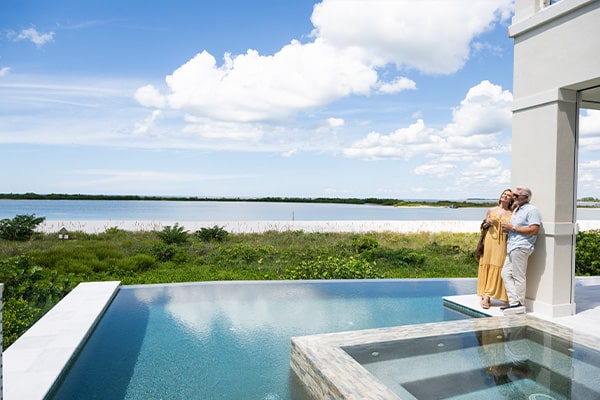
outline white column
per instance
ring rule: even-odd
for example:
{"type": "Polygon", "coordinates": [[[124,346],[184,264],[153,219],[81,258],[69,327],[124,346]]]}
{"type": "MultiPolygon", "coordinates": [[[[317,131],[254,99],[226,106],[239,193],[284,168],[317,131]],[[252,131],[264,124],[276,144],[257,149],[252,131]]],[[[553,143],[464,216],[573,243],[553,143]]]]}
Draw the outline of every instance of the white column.
{"type": "Polygon", "coordinates": [[[544,315],[554,317],[572,315],[575,311],[574,294],[574,273],[575,263],[574,248],[577,170],[577,151],[576,128],[577,114],[576,91],[557,90],[544,96],[536,96],[516,102],[513,111],[512,170],[512,186],[526,186],[531,188],[533,193],[531,203],[539,207],[542,217],[542,225],[536,245],[536,250],[530,258],[527,275],[526,305],[529,311],[538,312],[544,315]]]}

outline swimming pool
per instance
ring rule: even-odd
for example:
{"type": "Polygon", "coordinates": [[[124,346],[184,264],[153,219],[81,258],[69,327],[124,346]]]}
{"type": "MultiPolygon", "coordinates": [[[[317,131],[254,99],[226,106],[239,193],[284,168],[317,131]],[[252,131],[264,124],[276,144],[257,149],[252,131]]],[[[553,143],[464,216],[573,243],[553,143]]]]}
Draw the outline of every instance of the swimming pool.
{"type": "Polygon", "coordinates": [[[290,338],[296,336],[466,319],[465,315],[443,306],[442,296],[473,293],[476,287],[476,279],[410,279],[398,280],[247,282],[205,282],[201,283],[130,286],[121,287],[110,306],[80,353],[64,376],[51,399],[212,399],[305,399],[309,396],[290,368],[290,338]]]}
{"type": "Polygon", "coordinates": [[[315,398],[338,398],[362,400],[431,400],[512,399],[537,400],[600,399],[600,363],[599,338],[581,332],[575,333],[568,328],[529,314],[509,316],[471,319],[304,336],[292,338],[291,366],[315,398]]]}

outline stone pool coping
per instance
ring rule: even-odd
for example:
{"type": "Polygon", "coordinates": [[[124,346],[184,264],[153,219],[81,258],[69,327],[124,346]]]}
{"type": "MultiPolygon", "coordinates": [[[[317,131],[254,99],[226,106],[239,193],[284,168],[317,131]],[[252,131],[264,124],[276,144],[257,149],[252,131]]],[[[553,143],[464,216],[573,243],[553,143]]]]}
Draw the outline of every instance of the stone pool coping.
{"type": "Polygon", "coordinates": [[[120,281],[82,283],[77,286],[23,335],[3,352],[3,400],[42,400],[48,395],[75,354],[87,338],[119,289],[120,281]]]}
{"type": "Polygon", "coordinates": [[[526,325],[592,348],[599,348],[600,338],[575,332],[570,328],[537,318],[537,317],[525,314],[512,316],[470,319],[455,321],[422,324],[305,336],[292,338],[290,362],[291,368],[303,383],[314,398],[323,399],[368,400],[384,400],[415,399],[408,391],[400,395],[387,387],[372,375],[342,348],[350,346],[436,336],[482,330],[514,327],[526,325]]]}

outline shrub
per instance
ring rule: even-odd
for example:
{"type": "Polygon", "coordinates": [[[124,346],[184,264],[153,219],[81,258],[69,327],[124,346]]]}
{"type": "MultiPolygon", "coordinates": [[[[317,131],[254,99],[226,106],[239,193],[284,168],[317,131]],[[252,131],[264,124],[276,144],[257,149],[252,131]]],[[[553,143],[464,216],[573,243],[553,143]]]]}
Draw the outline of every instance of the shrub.
{"type": "Polygon", "coordinates": [[[375,249],[379,247],[379,244],[377,239],[371,236],[361,236],[353,239],[353,247],[357,253],[362,253],[362,252],[375,249]]]}
{"type": "Polygon", "coordinates": [[[159,261],[162,262],[171,261],[174,257],[177,251],[176,247],[170,244],[160,243],[162,244],[157,244],[153,246],[150,250],[151,254],[159,261]]]}
{"type": "Polygon", "coordinates": [[[0,282],[4,282],[3,307],[3,320],[5,345],[8,346],[38,319],[54,304],[66,295],[75,284],[71,275],[62,275],[54,271],[48,271],[34,264],[30,258],[22,256],[0,260],[0,282]]]}
{"type": "Polygon", "coordinates": [[[156,262],[155,258],[149,255],[145,254],[137,254],[133,256],[123,259],[116,263],[121,270],[125,270],[137,272],[138,271],[145,271],[149,270],[155,266],[156,262]]]}
{"type": "Polygon", "coordinates": [[[206,242],[212,241],[216,241],[220,242],[226,239],[229,234],[224,228],[217,225],[212,226],[214,227],[208,228],[202,228],[198,231],[195,232],[195,236],[199,239],[206,242]]]}
{"type": "Polygon", "coordinates": [[[588,231],[580,231],[576,237],[575,263],[576,275],[591,276],[600,275],[600,230],[592,230],[588,231]]]}
{"type": "Polygon", "coordinates": [[[41,313],[41,309],[30,304],[25,300],[21,298],[7,298],[3,300],[3,336],[4,346],[7,347],[15,341],[31,326],[39,319],[41,313]]]}
{"type": "Polygon", "coordinates": [[[14,241],[23,241],[30,240],[33,236],[35,232],[35,228],[45,220],[45,217],[35,217],[35,213],[30,215],[18,215],[11,219],[4,219],[0,220],[0,238],[5,240],[14,241]]]}
{"type": "Polygon", "coordinates": [[[308,279],[359,279],[382,278],[375,269],[375,264],[365,260],[352,257],[344,258],[330,256],[328,257],[318,257],[314,260],[302,262],[300,266],[288,269],[283,274],[285,279],[297,280],[308,279]]]}
{"type": "Polygon", "coordinates": [[[188,241],[189,233],[185,230],[183,226],[179,226],[177,222],[173,227],[169,226],[165,226],[162,231],[158,232],[158,235],[161,240],[168,245],[173,244],[183,244],[188,241]]]}
{"type": "Polygon", "coordinates": [[[411,249],[403,248],[397,249],[375,249],[364,252],[361,254],[362,258],[371,261],[379,261],[387,265],[412,267],[413,268],[419,268],[423,266],[426,260],[426,256],[424,254],[411,249]]]}

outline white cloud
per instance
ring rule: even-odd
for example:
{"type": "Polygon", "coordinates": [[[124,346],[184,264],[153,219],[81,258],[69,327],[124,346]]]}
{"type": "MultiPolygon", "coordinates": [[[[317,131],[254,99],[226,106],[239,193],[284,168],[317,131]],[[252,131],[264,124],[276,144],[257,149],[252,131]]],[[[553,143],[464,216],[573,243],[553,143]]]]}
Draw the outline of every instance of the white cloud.
{"type": "Polygon", "coordinates": [[[392,65],[398,66],[394,73],[405,67],[425,73],[448,74],[458,71],[468,61],[471,42],[495,23],[506,20],[512,11],[512,0],[456,0],[451,2],[432,0],[382,0],[378,1],[362,0],[345,1],[337,0],[325,0],[315,6],[311,20],[314,26],[310,42],[304,43],[294,40],[273,55],[260,55],[255,49],[239,55],[225,54],[222,65],[218,65],[215,57],[206,51],[199,53],[166,77],[167,90],[163,95],[152,85],[141,87],[134,96],[141,105],[152,107],[166,107],[204,118],[220,121],[252,123],[283,120],[352,95],[388,94],[416,88],[416,83],[406,77],[392,76],[384,81],[377,75],[380,68],[392,65]]]}
{"type": "Polygon", "coordinates": [[[4,76],[8,75],[8,74],[10,70],[10,68],[8,67],[4,67],[0,68],[0,77],[4,77],[4,76]]]}
{"type": "Polygon", "coordinates": [[[39,47],[49,42],[53,41],[54,32],[44,33],[40,33],[34,28],[23,29],[15,38],[15,41],[29,40],[35,44],[39,47]]]}
{"type": "Polygon", "coordinates": [[[589,169],[600,170],[600,160],[593,160],[591,161],[583,162],[580,164],[580,168],[589,169]]]}
{"type": "Polygon", "coordinates": [[[246,124],[234,122],[216,122],[209,119],[197,117],[190,115],[186,115],[185,120],[187,124],[182,131],[187,134],[192,134],[205,139],[218,140],[216,139],[243,141],[241,140],[257,141],[263,137],[264,133],[263,128],[258,124],[246,124]]]}
{"type": "Polygon", "coordinates": [[[512,113],[511,109],[512,99],[512,94],[507,90],[502,90],[501,86],[495,85],[486,80],[469,90],[465,98],[461,102],[460,107],[455,108],[453,112],[453,123],[449,124],[444,130],[443,134],[446,136],[465,136],[497,133],[510,127],[512,119],[512,113]]]}
{"type": "Polygon", "coordinates": [[[413,124],[405,128],[401,128],[390,134],[386,135],[375,132],[370,132],[366,137],[355,142],[350,146],[343,150],[344,155],[349,157],[366,159],[403,158],[407,159],[417,154],[426,154],[434,150],[442,141],[434,129],[426,127],[423,120],[419,119],[413,124]]]}
{"type": "Polygon", "coordinates": [[[164,108],[166,104],[166,100],[154,86],[150,85],[146,85],[137,89],[135,92],[134,97],[140,104],[147,107],[164,108]]]}
{"type": "Polygon", "coordinates": [[[155,106],[164,101],[170,108],[183,110],[196,115],[224,121],[252,122],[284,119],[301,110],[307,110],[353,94],[368,94],[377,81],[377,73],[362,63],[352,49],[335,49],[319,40],[305,45],[294,41],[272,56],[262,56],[253,50],[234,57],[226,55],[224,65],[218,66],[214,57],[205,51],[198,54],[165,78],[170,92],[161,99],[156,95],[158,91],[149,85],[137,91],[137,98],[155,106]]]}
{"type": "Polygon", "coordinates": [[[340,118],[335,118],[331,117],[333,118],[328,118],[326,121],[327,126],[331,127],[332,128],[339,128],[343,127],[345,123],[344,119],[340,118]]]}
{"type": "Polygon", "coordinates": [[[491,157],[471,162],[462,172],[462,180],[463,184],[477,185],[479,183],[486,183],[492,181],[496,184],[510,185],[510,172],[508,169],[504,168],[502,162],[495,158],[491,157]]]}
{"type": "Polygon", "coordinates": [[[579,130],[580,136],[593,137],[595,136],[600,137],[600,110],[585,109],[580,113],[579,124],[579,130]]]}
{"type": "Polygon", "coordinates": [[[412,171],[416,175],[432,175],[440,177],[446,176],[451,170],[455,169],[455,165],[448,163],[441,163],[431,162],[433,163],[424,164],[417,167],[412,171]]]}
{"type": "Polygon", "coordinates": [[[513,0],[456,0],[450,1],[428,0],[389,0],[369,1],[325,0],[315,6],[311,19],[315,28],[313,35],[322,38],[335,47],[358,47],[375,64],[393,63],[400,67],[414,68],[424,73],[447,74],[455,72],[461,68],[469,57],[470,44],[474,37],[488,30],[494,21],[505,21],[511,14],[513,7],[513,0]]]}
{"type": "Polygon", "coordinates": [[[413,81],[405,77],[400,77],[392,82],[386,83],[382,83],[379,88],[379,92],[387,94],[397,93],[406,90],[412,90],[416,89],[416,83],[413,81]]]}
{"type": "Polygon", "coordinates": [[[136,123],[134,129],[134,133],[139,135],[147,133],[149,130],[155,123],[158,118],[162,114],[162,110],[154,110],[149,117],[143,120],[136,123]]]}
{"type": "Polygon", "coordinates": [[[511,126],[511,108],[512,95],[507,91],[503,91],[500,86],[494,85],[487,81],[483,81],[478,85],[470,89],[458,108],[454,109],[452,122],[440,130],[427,127],[422,119],[406,128],[401,128],[388,135],[371,132],[364,138],[354,142],[344,150],[344,154],[349,157],[368,159],[397,158],[410,158],[416,155],[443,156],[447,160],[453,159],[465,161],[465,157],[471,158],[475,157],[474,151],[489,152],[506,152],[507,146],[498,142],[497,137],[511,126]]]}
{"type": "Polygon", "coordinates": [[[579,147],[580,153],[591,153],[600,151],[600,110],[594,110],[586,109],[581,111],[579,118],[579,147]]]}
{"type": "Polygon", "coordinates": [[[286,151],[281,154],[281,156],[287,158],[291,157],[296,154],[298,153],[298,149],[292,149],[287,151],[286,151]]]}

